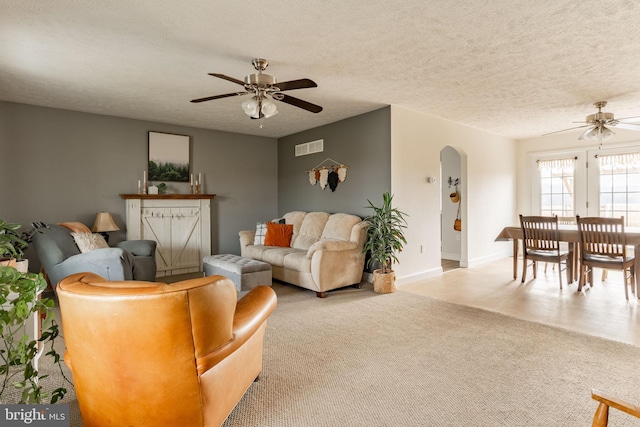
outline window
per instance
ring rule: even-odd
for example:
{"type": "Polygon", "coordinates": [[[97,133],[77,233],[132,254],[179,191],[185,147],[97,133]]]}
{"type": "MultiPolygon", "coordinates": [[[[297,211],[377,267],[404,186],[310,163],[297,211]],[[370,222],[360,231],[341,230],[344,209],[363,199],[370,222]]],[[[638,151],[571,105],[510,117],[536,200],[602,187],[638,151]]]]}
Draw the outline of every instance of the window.
{"type": "Polygon", "coordinates": [[[540,214],[546,216],[571,217],[575,216],[575,195],[574,180],[575,162],[576,158],[562,159],[538,160],[538,167],[540,175],[540,214]]]}
{"type": "Polygon", "coordinates": [[[594,156],[597,160],[599,183],[599,196],[598,215],[605,217],[617,217],[624,216],[626,225],[640,228],[640,152],[616,154],[595,154],[594,156]]]}
{"type": "Polygon", "coordinates": [[[554,215],[561,217],[573,217],[577,214],[583,216],[624,217],[626,227],[640,227],[640,145],[624,146],[579,151],[549,152],[530,156],[531,173],[531,213],[547,216],[554,215]]]}

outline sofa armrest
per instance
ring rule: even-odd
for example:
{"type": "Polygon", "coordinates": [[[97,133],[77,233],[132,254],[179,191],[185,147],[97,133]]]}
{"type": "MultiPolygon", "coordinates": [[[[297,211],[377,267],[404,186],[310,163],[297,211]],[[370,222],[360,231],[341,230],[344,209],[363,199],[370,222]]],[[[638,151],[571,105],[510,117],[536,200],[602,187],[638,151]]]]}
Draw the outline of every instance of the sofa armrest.
{"type": "Polygon", "coordinates": [[[332,239],[323,239],[313,244],[309,248],[307,252],[307,258],[311,259],[316,251],[345,251],[357,249],[358,245],[356,242],[332,239]]]}
{"type": "Polygon", "coordinates": [[[60,263],[53,266],[51,271],[47,271],[48,276],[51,278],[52,286],[56,287],[58,282],[67,276],[75,273],[88,272],[94,273],[108,280],[114,281],[133,280],[133,266],[134,258],[132,254],[120,248],[104,248],[72,256],[60,263]]]}
{"type": "Polygon", "coordinates": [[[123,249],[131,253],[136,256],[155,256],[155,252],[157,243],[152,240],[130,240],[128,241],[122,241],[116,244],[116,247],[123,249]]]}
{"type": "Polygon", "coordinates": [[[244,230],[239,232],[240,243],[241,247],[245,247],[253,244],[255,237],[255,230],[244,230]]]}

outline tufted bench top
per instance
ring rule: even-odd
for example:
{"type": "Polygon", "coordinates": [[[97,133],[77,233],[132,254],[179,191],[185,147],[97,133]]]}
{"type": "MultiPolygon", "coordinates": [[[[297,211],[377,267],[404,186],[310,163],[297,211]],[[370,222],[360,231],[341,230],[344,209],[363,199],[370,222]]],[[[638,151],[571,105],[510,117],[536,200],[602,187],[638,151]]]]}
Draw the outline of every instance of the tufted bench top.
{"type": "Polygon", "coordinates": [[[203,262],[212,266],[226,270],[233,273],[242,274],[250,273],[268,270],[271,270],[271,265],[265,262],[232,254],[220,254],[216,255],[211,255],[203,258],[203,262]]]}

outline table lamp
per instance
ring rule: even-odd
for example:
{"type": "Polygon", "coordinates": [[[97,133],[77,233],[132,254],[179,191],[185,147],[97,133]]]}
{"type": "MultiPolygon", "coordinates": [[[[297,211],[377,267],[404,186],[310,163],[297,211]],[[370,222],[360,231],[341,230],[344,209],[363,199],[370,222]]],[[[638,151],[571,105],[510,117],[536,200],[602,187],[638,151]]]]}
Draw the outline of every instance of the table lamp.
{"type": "Polygon", "coordinates": [[[91,230],[93,232],[97,232],[103,236],[107,243],[109,238],[108,232],[121,230],[115,223],[110,213],[106,212],[101,212],[97,213],[95,221],[93,226],[91,230]]]}

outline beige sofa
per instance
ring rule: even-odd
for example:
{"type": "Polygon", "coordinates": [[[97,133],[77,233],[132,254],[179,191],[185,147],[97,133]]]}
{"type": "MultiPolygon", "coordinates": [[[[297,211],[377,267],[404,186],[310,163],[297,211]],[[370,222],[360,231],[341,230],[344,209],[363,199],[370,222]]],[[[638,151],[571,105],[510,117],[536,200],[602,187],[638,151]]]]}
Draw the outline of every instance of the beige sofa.
{"type": "Polygon", "coordinates": [[[327,291],[351,285],[359,285],[362,279],[365,257],[363,250],[368,224],[357,216],[343,213],[309,212],[294,211],[284,215],[285,224],[293,224],[293,235],[289,247],[267,246],[255,243],[256,230],[240,231],[241,256],[262,261],[272,265],[272,278],[315,291],[318,297],[325,298],[327,291]]]}

